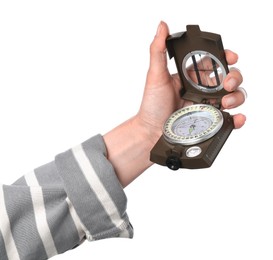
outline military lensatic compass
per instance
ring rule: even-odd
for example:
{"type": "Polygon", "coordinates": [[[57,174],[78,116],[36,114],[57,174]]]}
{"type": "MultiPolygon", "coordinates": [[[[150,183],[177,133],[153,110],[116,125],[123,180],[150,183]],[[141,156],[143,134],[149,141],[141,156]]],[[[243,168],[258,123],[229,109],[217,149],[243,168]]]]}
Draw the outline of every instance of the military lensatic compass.
{"type": "Polygon", "coordinates": [[[187,25],[187,32],[182,32],[171,35],[167,38],[166,42],[168,53],[170,58],[174,58],[178,72],[182,85],[180,93],[182,98],[191,101],[195,104],[180,109],[174,112],[167,120],[164,126],[163,133],[161,137],[151,151],[150,157],[151,161],[174,170],[181,168],[187,168],[191,169],[206,168],[211,166],[234,127],[232,116],[226,112],[220,110],[222,97],[227,93],[223,87],[223,81],[228,72],[228,67],[220,34],[201,31],[198,25],[187,25]]]}

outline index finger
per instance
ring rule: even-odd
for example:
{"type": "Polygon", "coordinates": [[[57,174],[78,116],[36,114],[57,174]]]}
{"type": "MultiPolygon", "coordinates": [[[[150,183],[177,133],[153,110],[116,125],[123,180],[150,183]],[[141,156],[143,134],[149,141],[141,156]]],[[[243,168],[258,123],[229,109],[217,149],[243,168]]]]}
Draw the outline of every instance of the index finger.
{"type": "Polygon", "coordinates": [[[228,65],[232,65],[236,63],[237,62],[239,57],[237,56],[239,55],[234,52],[230,50],[226,49],[225,52],[226,60],[228,64],[228,65]]]}

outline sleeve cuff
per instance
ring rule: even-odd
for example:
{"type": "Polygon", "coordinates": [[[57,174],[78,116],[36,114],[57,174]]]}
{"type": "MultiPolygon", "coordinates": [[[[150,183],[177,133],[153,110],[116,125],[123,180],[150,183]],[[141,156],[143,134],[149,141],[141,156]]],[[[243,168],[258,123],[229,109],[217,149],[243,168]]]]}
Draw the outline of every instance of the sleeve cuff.
{"type": "Polygon", "coordinates": [[[64,186],[68,197],[76,211],[82,223],[88,231],[87,237],[90,240],[95,240],[112,237],[124,237],[133,238],[133,230],[126,212],[127,200],[126,196],[121,186],[113,168],[107,157],[104,141],[101,135],[96,135],[83,143],[56,156],[55,161],[57,169],[64,182],[64,186]]]}

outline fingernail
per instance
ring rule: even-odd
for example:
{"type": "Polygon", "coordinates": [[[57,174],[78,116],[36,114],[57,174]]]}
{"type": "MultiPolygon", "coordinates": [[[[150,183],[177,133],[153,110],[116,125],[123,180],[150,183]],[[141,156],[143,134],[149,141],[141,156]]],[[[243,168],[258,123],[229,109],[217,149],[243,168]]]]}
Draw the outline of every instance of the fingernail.
{"type": "Polygon", "coordinates": [[[159,36],[160,33],[162,28],[162,22],[160,22],[157,29],[156,36],[159,36]]]}
{"type": "Polygon", "coordinates": [[[236,79],[232,78],[230,78],[227,82],[227,84],[229,88],[230,92],[231,91],[235,90],[238,84],[236,79]]]}

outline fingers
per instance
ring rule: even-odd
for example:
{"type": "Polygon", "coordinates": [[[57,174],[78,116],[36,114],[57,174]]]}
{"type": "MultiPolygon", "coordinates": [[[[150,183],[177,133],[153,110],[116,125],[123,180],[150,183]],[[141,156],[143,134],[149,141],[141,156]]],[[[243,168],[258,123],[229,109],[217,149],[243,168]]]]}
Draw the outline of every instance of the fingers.
{"type": "MultiPolygon", "coordinates": [[[[232,93],[225,95],[222,99],[222,105],[224,109],[229,109],[237,107],[243,104],[246,98],[246,92],[239,88],[239,87],[243,81],[243,78],[241,73],[238,69],[234,68],[230,68],[229,72],[224,80],[224,87],[228,92],[232,92],[232,93]]],[[[230,64],[233,64],[237,62],[238,58],[237,54],[229,50],[225,50],[227,62],[230,64]]]]}
{"type": "Polygon", "coordinates": [[[243,81],[243,79],[242,75],[238,69],[234,68],[230,68],[230,72],[227,75],[224,81],[224,87],[227,91],[231,92],[236,90],[240,85],[243,81]]]}
{"type": "MultiPolygon", "coordinates": [[[[227,91],[232,92],[232,93],[225,95],[222,99],[222,105],[224,109],[229,109],[237,107],[243,104],[246,98],[246,91],[242,88],[239,87],[243,81],[243,78],[239,70],[235,68],[231,68],[230,71],[224,80],[224,87],[227,91]]],[[[228,52],[231,54],[230,57],[234,54],[230,51],[228,52]]],[[[235,58],[236,54],[235,56],[232,58],[235,58]]]]}
{"type": "Polygon", "coordinates": [[[236,63],[238,60],[238,55],[234,52],[233,52],[230,50],[226,49],[225,52],[226,60],[228,64],[228,65],[232,65],[236,63]]]}
{"type": "Polygon", "coordinates": [[[222,105],[224,109],[231,109],[239,106],[243,104],[246,98],[244,92],[239,89],[229,94],[225,95],[222,99],[222,105]]]}
{"type": "Polygon", "coordinates": [[[244,125],[246,120],[246,116],[242,114],[237,114],[233,116],[233,118],[235,129],[239,129],[240,128],[244,125]]]}
{"type": "MultiPolygon", "coordinates": [[[[239,106],[243,104],[247,98],[247,94],[244,88],[240,87],[241,83],[243,82],[243,78],[241,73],[238,69],[234,68],[230,68],[230,70],[224,81],[224,87],[227,91],[232,92],[232,93],[225,95],[222,99],[222,105],[224,109],[231,109],[239,106]]],[[[237,115],[233,115],[233,119],[235,128],[238,129],[242,127],[245,123],[246,119],[246,116],[242,114],[235,114],[237,115]]],[[[229,50],[225,50],[226,59],[228,64],[231,65],[235,64],[238,60],[238,55],[235,53],[229,50]]]]}
{"type": "Polygon", "coordinates": [[[150,46],[150,71],[152,71],[157,74],[159,74],[163,72],[163,71],[167,71],[167,63],[166,50],[166,46],[165,41],[169,34],[169,30],[167,25],[165,22],[161,21],[157,29],[157,32],[155,36],[153,41],[150,46]]]}

